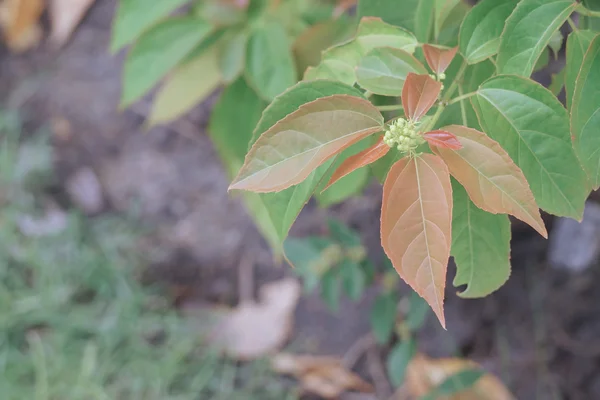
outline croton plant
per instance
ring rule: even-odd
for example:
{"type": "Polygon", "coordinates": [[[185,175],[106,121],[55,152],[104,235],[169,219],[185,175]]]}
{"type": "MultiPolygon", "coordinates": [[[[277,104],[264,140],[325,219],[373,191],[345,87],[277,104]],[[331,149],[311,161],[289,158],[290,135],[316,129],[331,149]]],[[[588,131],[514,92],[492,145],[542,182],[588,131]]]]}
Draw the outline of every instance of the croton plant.
{"type": "Polygon", "coordinates": [[[381,215],[381,245],[400,276],[428,302],[444,327],[443,301],[449,256],[453,256],[458,269],[453,285],[465,287],[460,297],[483,297],[500,287],[510,276],[510,215],[521,219],[544,237],[548,235],[539,211],[580,220],[589,191],[600,187],[600,36],[593,31],[580,29],[571,17],[577,15],[580,26],[586,18],[597,18],[598,2],[561,0],[482,0],[472,8],[459,0],[411,0],[414,10],[398,10],[404,2],[388,0],[366,0],[357,6],[361,19],[353,39],[324,51],[319,64],[305,70],[304,80],[277,96],[261,115],[244,163],[230,188],[253,192],[273,223],[273,228],[283,239],[297,215],[313,193],[327,190],[333,183],[368,165],[383,184],[381,215]],[[566,45],[566,68],[553,78],[554,93],[529,77],[546,61],[548,49],[560,50],[562,41],[560,29],[567,21],[572,27],[566,45]],[[554,94],[565,93],[567,109],[554,94]]]}

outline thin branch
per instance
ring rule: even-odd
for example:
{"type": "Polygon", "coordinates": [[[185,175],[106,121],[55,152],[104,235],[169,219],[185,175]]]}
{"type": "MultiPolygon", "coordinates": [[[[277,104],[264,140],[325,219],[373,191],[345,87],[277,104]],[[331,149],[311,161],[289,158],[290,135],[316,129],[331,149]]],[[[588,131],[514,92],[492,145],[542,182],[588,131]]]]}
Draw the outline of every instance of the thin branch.
{"type": "Polygon", "coordinates": [[[461,94],[461,90],[459,88],[459,93],[460,95],[454,98],[447,103],[447,105],[450,105],[464,100],[476,94],[478,92],[472,92],[465,94],[461,94]]]}
{"type": "Polygon", "coordinates": [[[403,110],[403,106],[400,104],[394,104],[396,105],[391,105],[377,106],[377,109],[380,111],[390,111],[403,110]]]}

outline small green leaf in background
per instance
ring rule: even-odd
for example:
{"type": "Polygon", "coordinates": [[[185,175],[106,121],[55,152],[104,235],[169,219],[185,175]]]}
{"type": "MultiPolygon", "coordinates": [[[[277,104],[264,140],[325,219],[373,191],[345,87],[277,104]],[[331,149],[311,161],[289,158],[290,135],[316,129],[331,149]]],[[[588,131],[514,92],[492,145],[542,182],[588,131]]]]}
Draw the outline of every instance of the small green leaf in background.
{"type": "Polygon", "coordinates": [[[433,11],[435,6],[435,0],[420,0],[415,11],[414,28],[414,32],[420,43],[430,43],[433,33],[434,20],[435,16],[433,11]]]}
{"type": "Polygon", "coordinates": [[[364,56],[356,68],[356,78],[359,85],[372,93],[389,96],[400,96],[408,73],[411,72],[418,74],[426,74],[427,70],[419,61],[410,54],[402,50],[390,48],[376,48],[364,56]]]}
{"type": "Polygon", "coordinates": [[[124,65],[123,88],[120,107],[125,107],[130,105],[145,94],[174,67],[186,57],[211,31],[210,25],[196,18],[186,17],[184,18],[172,18],[156,25],[148,31],[138,40],[129,53],[124,65]]]}
{"type": "Polygon", "coordinates": [[[477,63],[496,54],[500,46],[501,36],[506,20],[510,15],[520,0],[483,0],[473,7],[464,20],[460,29],[459,42],[459,48],[461,53],[469,64],[477,63]]]}
{"type": "Polygon", "coordinates": [[[329,233],[331,237],[346,247],[353,247],[358,246],[362,243],[360,237],[357,232],[353,231],[347,226],[338,220],[333,218],[328,218],[328,225],[329,233]]]}
{"type": "Polygon", "coordinates": [[[370,319],[373,332],[375,338],[378,343],[383,344],[387,343],[390,339],[395,325],[397,312],[397,297],[392,293],[382,293],[375,299],[372,310],[371,309],[370,319]]]}
{"type": "Polygon", "coordinates": [[[287,238],[284,242],[283,246],[284,254],[294,268],[295,273],[302,277],[304,282],[304,288],[306,293],[311,293],[318,285],[320,278],[315,264],[321,259],[321,249],[313,244],[310,240],[295,238],[287,238]]]}
{"type": "Polygon", "coordinates": [[[401,8],[396,0],[359,0],[357,12],[359,18],[370,16],[381,18],[385,22],[394,25],[399,26],[412,32],[416,32],[415,26],[417,9],[422,0],[403,0],[401,8]]]}
{"type": "Polygon", "coordinates": [[[457,266],[457,271],[453,282],[454,286],[468,285],[466,289],[458,295],[467,298],[483,297],[495,291],[505,283],[510,275],[510,240],[511,236],[510,223],[507,215],[501,214],[492,214],[484,211],[473,204],[464,188],[452,178],[453,196],[453,202],[452,239],[451,252],[457,266]]]}
{"type": "Polygon", "coordinates": [[[156,95],[148,122],[148,126],[169,122],[181,116],[208,97],[221,83],[221,75],[217,63],[217,50],[214,46],[195,58],[176,68],[171,74],[156,95]]]}
{"type": "Polygon", "coordinates": [[[405,322],[410,331],[414,332],[421,328],[425,321],[429,313],[430,308],[426,301],[414,291],[411,291],[410,298],[409,306],[409,310],[405,318],[405,322]]]}
{"type": "Polygon", "coordinates": [[[551,40],[552,36],[563,24],[574,10],[577,3],[570,0],[521,0],[506,22],[501,41],[496,62],[498,74],[514,74],[529,77],[533,71],[537,60],[551,40]]]}
{"type": "MultiPolygon", "coordinates": [[[[316,194],[316,198],[320,206],[325,208],[342,202],[355,195],[359,195],[367,185],[370,177],[369,170],[364,168],[361,168],[340,179],[325,191],[316,194]]],[[[344,160],[344,156],[337,158],[336,162],[340,159],[340,163],[344,160]]],[[[335,163],[331,166],[331,171],[335,171],[335,163]]]]}
{"type": "Polygon", "coordinates": [[[223,37],[218,49],[218,65],[224,82],[229,83],[238,78],[244,69],[246,52],[246,48],[248,40],[248,34],[244,31],[240,31],[236,32],[230,32],[223,37]]]}
{"type": "Polygon", "coordinates": [[[338,268],[332,268],[325,273],[322,277],[321,282],[321,297],[327,305],[331,311],[335,313],[339,310],[340,290],[340,282],[338,278],[338,268]]]}
{"type": "Polygon", "coordinates": [[[158,1],[138,0],[120,0],[113,23],[110,50],[114,53],[135,40],[147,29],[155,23],[168,15],[179,7],[189,2],[191,0],[162,0],[158,1]]]}
{"type": "Polygon", "coordinates": [[[551,74],[551,82],[548,88],[555,96],[558,96],[559,94],[562,90],[565,84],[566,68],[562,68],[558,73],[551,74]]]}
{"type": "Polygon", "coordinates": [[[343,287],[345,292],[351,300],[358,301],[361,297],[366,286],[366,277],[364,272],[361,267],[357,262],[346,259],[339,265],[343,287]]]}
{"type": "Polygon", "coordinates": [[[256,28],[251,35],[248,44],[246,64],[246,73],[249,81],[262,98],[270,101],[296,83],[296,69],[287,34],[284,28],[279,22],[271,20],[265,24],[256,28]]]}
{"type": "Polygon", "coordinates": [[[600,11],[600,0],[582,0],[583,5],[588,9],[594,11],[600,11]]]}
{"type": "Polygon", "coordinates": [[[516,76],[497,76],[487,81],[481,86],[476,95],[470,98],[485,133],[500,144],[522,170],[530,185],[535,198],[540,208],[555,215],[581,219],[585,200],[588,194],[585,175],[574,152],[569,133],[569,117],[563,106],[551,92],[539,84],[528,79],[516,76]]]}
{"type": "Polygon", "coordinates": [[[400,387],[404,382],[407,367],[416,352],[416,341],[412,338],[408,338],[395,345],[391,350],[388,355],[386,363],[388,375],[392,384],[395,388],[400,387]]]}
{"type": "Polygon", "coordinates": [[[586,53],[576,82],[571,111],[571,132],[574,142],[575,150],[588,176],[589,182],[594,190],[600,188],[600,61],[600,34],[591,43],[586,53]]]}
{"type": "Polygon", "coordinates": [[[484,375],[484,371],[479,369],[465,369],[454,374],[445,379],[440,385],[427,395],[420,398],[420,400],[435,400],[443,396],[450,396],[455,395],[474,386],[480,378],[484,375]]]}
{"type": "Polygon", "coordinates": [[[563,44],[564,38],[561,31],[560,30],[556,30],[551,37],[548,46],[553,53],[555,59],[557,59],[559,51],[561,50],[563,44]]]}
{"type": "Polygon", "coordinates": [[[590,44],[596,35],[595,32],[587,30],[578,30],[573,32],[568,36],[566,49],[565,84],[567,106],[570,111],[577,77],[581,68],[585,54],[588,49],[590,44]]]}

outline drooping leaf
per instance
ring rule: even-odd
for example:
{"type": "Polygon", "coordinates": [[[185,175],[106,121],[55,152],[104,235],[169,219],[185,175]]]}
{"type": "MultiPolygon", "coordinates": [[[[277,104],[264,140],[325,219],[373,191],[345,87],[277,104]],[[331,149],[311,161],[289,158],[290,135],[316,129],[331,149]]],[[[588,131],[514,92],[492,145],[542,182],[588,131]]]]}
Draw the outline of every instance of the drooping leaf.
{"type": "Polygon", "coordinates": [[[548,88],[555,96],[558,96],[564,87],[566,74],[566,69],[564,68],[557,73],[551,75],[551,82],[548,88]]]}
{"type": "Polygon", "coordinates": [[[462,148],[457,150],[439,147],[432,147],[433,151],[444,160],[452,175],[464,186],[473,202],[480,208],[491,213],[510,214],[527,223],[539,232],[542,236],[547,237],[547,232],[540,215],[539,209],[523,173],[506,152],[499,144],[483,133],[473,129],[462,126],[453,125],[442,128],[459,137],[462,148]]]}
{"type": "Polygon", "coordinates": [[[386,365],[389,378],[394,387],[400,387],[404,382],[406,370],[411,360],[416,353],[417,348],[414,338],[408,338],[395,345],[391,350],[387,358],[386,365]]]}
{"type": "Polygon", "coordinates": [[[577,78],[585,55],[592,41],[596,35],[595,32],[588,30],[578,30],[573,32],[568,36],[566,48],[565,85],[567,106],[570,111],[577,78]]]}
{"type": "Polygon", "coordinates": [[[156,95],[148,123],[149,126],[168,122],[180,117],[202,101],[216,89],[221,82],[221,74],[217,62],[217,54],[215,46],[177,68],[166,81],[156,95]]]}
{"type": "Polygon", "coordinates": [[[494,55],[498,52],[501,40],[501,35],[505,25],[506,20],[514,10],[519,0],[483,0],[473,7],[464,20],[460,29],[459,42],[460,52],[469,64],[474,64],[494,55]]]}
{"type": "Polygon", "coordinates": [[[366,17],[378,17],[389,24],[399,26],[412,32],[416,32],[415,25],[415,20],[417,9],[421,0],[403,0],[402,7],[399,7],[397,1],[393,0],[359,0],[357,13],[359,18],[366,17]]]}
{"type": "MultiPolygon", "coordinates": [[[[421,43],[425,43],[429,42],[433,34],[434,19],[435,15],[433,11],[435,7],[434,2],[436,0],[417,0],[418,4],[416,7],[414,21],[414,31],[417,38],[421,43]]],[[[413,29],[408,28],[409,30],[413,29]]]]}
{"type": "Polygon", "coordinates": [[[560,30],[556,30],[551,37],[549,43],[548,42],[548,47],[552,52],[554,56],[556,60],[559,52],[562,47],[564,39],[564,38],[561,31],[560,33],[560,30]]]}
{"type": "Polygon", "coordinates": [[[430,154],[425,154],[412,158],[403,158],[392,167],[384,183],[381,219],[381,241],[385,252],[402,278],[429,303],[443,326],[445,326],[443,307],[445,280],[451,242],[452,194],[449,171],[441,158],[430,154]]]}
{"type": "Polygon", "coordinates": [[[170,69],[174,67],[188,55],[198,43],[209,34],[211,27],[206,23],[199,19],[191,17],[169,19],[156,25],[148,31],[138,40],[129,53],[124,65],[123,89],[121,99],[121,107],[125,107],[133,103],[149,91],[170,69]]]}
{"type": "Polygon", "coordinates": [[[398,300],[393,292],[391,293],[381,293],[375,300],[370,315],[370,321],[374,336],[377,342],[381,344],[386,344],[389,340],[392,334],[396,320],[398,300]]]}
{"type": "Polygon", "coordinates": [[[589,182],[594,190],[600,188],[600,34],[591,43],[585,55],[575,86],[571,111],[571,129],[575,150],[587,174],[589,182]]]}
{"type": "Polygon", "coordinates": [[[458,46],[458,39],[460,27],[465,17],[471,9],[471,4],[467,1],[461,0],[456,2],[444,19],[439,29],[436,41],[439,45],[450,47],[454,47],[458,46]]]}
{"type": "Polygon", "coordinates": [[[423,134],[424,139],[432,146],[457,150],[462,148],[462,145],[456,136],[452,133],[447,131],[441,130],[435,130],[423,134]]]}
{"type": "Polygon", "coordinates": [[[242,74],[244,69],[247,43],[248,41],[248,34],[244,31],[239,31],[237,32],[230,32],[223,38],[218,51],[218,64],[222,78],[225,83],[229,83],[233,81],[242,74]]]}
{"type": "Polygon", "coordinates": [[[454,9],[462,0],[434,0],[434,39],[438,40],[440,38],[440,34],[444,25],[454,9]]]}
{"type": "Polygon", "coordinates": [[[357,262],[347,259],[345,259],[339,267],[342,280],[342,285],[347,296],[354,301],[358,301],[362,295],[366,285],[366,275],[357,262]]]}
{"type": "Polygon", "coordinates": [[[348,158],[336,169],[324,190],[326,190],[338,180],[346,176],[354,171],[375,161],[386,155],[391,147],[383,142],[383,137],[380,137],[376,144],[357,154],[348,158]]]}
{"type": "Polygon", "coordinates": [[[453,282],[454,286],[468,285],[466,289],[458,295],[467,298],[474,298],[487,296],[502,286],[510,276],[510,242],[511,234],[509,216],[501,214],[492,214],[482,210],[471,201],[466,191],[460,184],[453,180],[453,198],[452,245],[451,252],[457,267],[457,272],[453,282]]]}
{"type": "Polygon", "coordinates": [[[250,37],[248,43],[246,63],[246,76],[250,83],[263,99],[270,100],[296,83],[296,69],[288,38],[285,29],[279,22],[272,20],[255,28],[250,37]]]}
{"type": "Polygon", "coordinates": [[[375,48],[362,59],[355,70],[357,83],[365,89],[377,94],[389,96],[400,96],[408,73],[427,74],[425,67],[415,58],[410,54],[402,50],[390,48],[375,48]]]}
{"type": "Polygon", "coordinates": [[[260,137],[249,151],[244,165],[229,189],[240,189],[258,192],[268,192],[279,191],[301,182],[315,169],[329,158],[351,145],[383,128],[383,118],[377,109],[369,102],[358,97],[343,95],[335,95],[319,99],[302,106],[296,111],[280,121],[260,137]]]}
{"type": "Polygon", "coordinates": [[[522,0],[518,4],[506,22],[501,41],[496,62],[498,74],[514,74],[529,77],[533,71],[536,62],[551,39],[554,32],[560,28],[574,10],[577,3],[571,0],[522,0]]]}
{"type": "Polygon", "coordinates": [[[458,49],[457,47],[449,49],[443,49],[433,45],[423,44],[423,51],[427,62],[431,70],[437,74],[444,73],[454,58],[458,49]]]}
{"type": "Polygon", "coordinates": [[[112,27],[111,43],[110,48],[113,53],[137,39],[144,31],[179,7],[189,2],[189,0],[165,0],[149,2],[146,0],[119,0],[118,6],[112,27]]]}
{"type": "Polygon", "coordinates": [[[544,210],[552,214],[580,219],[582,215],[584,202],[588,194],[585,177],[573,150],[569,133],[569,119],[565,109],[552,93],[542,86],[528,79],[515,76],[497,76],[485,82],[471,99],[484,132],[502,146],[524,173],[539,206],[544,210]]]}
{"type": "Polygon", "coordinates": [[[416,121],[426,114],[436,101],[442,88],[442,83],[434,80],[428,75],[418,75],[413,73],[409,73],[405,82],[402,93],[402,103],[405,114],[411,120],[416,121]]]}
{"type": "MultiPolygon", "coordinates": [[[[215,105],[211,116],[208,131],[219,156],[230,178],[234,177],[243,164],[247,149],[247,143],[252,135],[252,127],[256,125],[266,105],[246,83],[244,79],[240,78],[226,88],[215,105]],[[245,104],[244,108],[236,108],[239,103],[245,104]]],[[[243,191],[242,199],[258,229],[277,255],[281,254],[281,239],[275,223],[270,217],[269,211],[258,194],[243,191]]]]}

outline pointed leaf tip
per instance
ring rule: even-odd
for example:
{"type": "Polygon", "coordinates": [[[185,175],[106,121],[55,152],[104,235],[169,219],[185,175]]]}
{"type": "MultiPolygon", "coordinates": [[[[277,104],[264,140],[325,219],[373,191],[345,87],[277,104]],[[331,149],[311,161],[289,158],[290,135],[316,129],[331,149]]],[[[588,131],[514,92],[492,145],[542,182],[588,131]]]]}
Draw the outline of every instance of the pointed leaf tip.
{"type": "Polygon", "coordinates": [[[445,281],[451,244],[452,194],[449,171],[441,158],[430,153],[412,158],[405,157],[393,165],[384,184],[381,217],[381,241],[385,252],[401,277],[421,296],[429,303],[445,329],[445,322],[443,308],[445,281]]]}
{"type": "Polygon", "coordinates": [[[455,135],[447,131],[441,130],[435,130],[423,134],[424,139],[432,146],[447,148],[455,150],[461,149],[463,146],[455,135]]]}
{"type": "Polygon", "coordinates": [[[402,103],[405,114],[410,120],[417,121],[428,112],[437,100],[442,88],[442,83],[435,80],[428,75],[419,75],[412,73],[408,73],[402,92],[402,103]]]}
{"type": "Polygon", "coordinates": [[[432,71],[439,75],[439,74],[444,73],[454,58],[458,50],[458,47],[448,49],[444,49],[428,44],[423,44],[423,50],[427,63],[432,71]]]}

